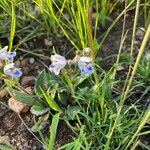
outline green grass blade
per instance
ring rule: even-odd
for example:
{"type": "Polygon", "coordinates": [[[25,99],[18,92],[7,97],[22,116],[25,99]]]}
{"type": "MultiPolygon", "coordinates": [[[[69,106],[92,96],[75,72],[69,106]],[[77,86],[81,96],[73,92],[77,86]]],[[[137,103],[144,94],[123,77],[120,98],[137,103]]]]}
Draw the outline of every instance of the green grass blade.
{"type": "Polygon", "coordinates": [[[139,132],[143,129],[144,126],[147,122],[150,117],[150,104],[146,112],[145,113],[145,114],[142,119],[136,131],[129,142],[128,143],[128,144],[125,149],[126,150],[127,150],[137,136],[139,132]]]}
{"type": "Polygon", "coordinates": [[[51,108],[56,111],[61,112],[61,109],[60,108],[57,104],[52,98],[50,94],[46,93],[41,89],[41,91],[45,99],[51,108]]]}
{"type": "Polygon", "coordinates": [[[50,138],[48,148],[48,150],[53,150],[54,148],[55,141],[56,137],[57,129],[58,126],[60,113],[59,113],[55,115],[54,114],[52,121],[52,123],[50,129],[50,138]]]}
{"type": "Polygon", "coordinates": [[[13,42],[15,34],[16,26],[16,9],[15,8],[16,2],[17,1],[13,0],[11,2],[12,11],[11,18],[11,29],[10,34],[9,47],[10,52],[12,50],[13,42]]]}

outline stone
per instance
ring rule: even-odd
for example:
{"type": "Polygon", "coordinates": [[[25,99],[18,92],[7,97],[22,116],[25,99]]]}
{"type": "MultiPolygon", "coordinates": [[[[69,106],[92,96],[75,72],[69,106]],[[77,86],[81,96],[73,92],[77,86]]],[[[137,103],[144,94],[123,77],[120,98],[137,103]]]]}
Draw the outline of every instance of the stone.
{"type": "Polygon", "coordinates": [[[23,58],[25,59],[22,59],[20,63],[20,67],[23,67],[27,65],[29,60],[28,58],[23,58]]]}
{"type": "Polygon", "coordinates": [[[144,37],[144,33],[145,34],[143,30],[142,29],[138,29],[136,32],[136,39],[142,41],[144,37]]]}
{"type": "Polygon", "coordinates": [[[26,86],[33,85],[34,81],[35,81],[35,77],[33,76],[23,76],[22,81],[21,79],[21,84],[22,86],[26,86]]]}
{"type": "Polygon", "coordinates": [[[46,46],[53,46],[53,44],[51,40],[45,39],[44,41],[46,46]]]}
{"type": "Polygon", "coordinates": [[[5,88],[1,90],[0,91],[0,98],[3,98],[8,92],[9,91],[5,88]]]}
{"type": "Polygon", "coordinates": [[[15,63],[15,65],[16,67],[20,67],[20,61],[18,59],[15,63]]]}
{"type": "Polygon", "coordinates": [[[33,90],[31,86],[29,86],[25,88],[25,90],[28,94],[32,95],[30,94],[33,94],[33,90]]]}
{"type": "MultiPolygon", "coordinates": [[[[17,100],[12,97],[8,100],[8,104],[10,108],[10,109],[19,114],[24,113],[26,113],[31,107],[31,106],[21,102],[17,100]]],[[[27,93],[31,95],[32,93],[33,95],[33,90],[31,86],[27,87],[26,86],[25,90],[27,93]]]]}
{"type": "Polygon", "coordinates": [[[34,64],[35,60],[32,56],[29,60],[30,65],[31,64],[34,64]]]}
{"type": "Polygon", "coordinates": [[[27,66],[23,67],[22,66],[23,75],[28,75],[30,71],[30,68],[27,66]]]}
{"type": "Polygon", "coordinates": [[[24,113],[25,113],[29,110],[31,106],[21,102],[11,97],[8,101],[8,106],[9,104],[10,109],[19,114],[24,113]]]}

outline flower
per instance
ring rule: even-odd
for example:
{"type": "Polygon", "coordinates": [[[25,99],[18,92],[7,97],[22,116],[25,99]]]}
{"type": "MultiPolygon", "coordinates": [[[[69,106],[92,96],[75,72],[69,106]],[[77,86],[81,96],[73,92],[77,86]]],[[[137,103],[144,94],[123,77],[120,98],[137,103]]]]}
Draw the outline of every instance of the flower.
{"type": "Polygon", "coordinates": [[[3,70],[5,74],[11,76],[13,78],[18,78],[22,76],[22,72],[20,68],[16,68],[14,65],[14,63],[9,63],[11,64],[6,65],[3,70]]]}
{"type": "Polygon", "coordinates": [[[54,55],[52,55],[51,58],[52,63],[51,63],[49,67],[50,71],[54,73],[55,75],[59,75],[61,69],[64,68],[67,62],[67,60],[65,59],[66,58],[60,55],[56,54],[54,55]]]}
{"type": "Polygon", "coordinates": [[[4,48],[0,50],[0,60],[10,60],[8,61],[13,62],[15,55],[16,57],[16,52],[7,52],[8,46],[5,46],[4,48]]]}
{"type": "Polygon", "coordinates": [[[80,58],[78,62],[78,66],[81,71],[81,75],[90,74],[90,75],[93,74],[94,70],[93,71],[93,66],[91,62],[91,58],[90,57],[86,57],[84,56],[80,58]]]}

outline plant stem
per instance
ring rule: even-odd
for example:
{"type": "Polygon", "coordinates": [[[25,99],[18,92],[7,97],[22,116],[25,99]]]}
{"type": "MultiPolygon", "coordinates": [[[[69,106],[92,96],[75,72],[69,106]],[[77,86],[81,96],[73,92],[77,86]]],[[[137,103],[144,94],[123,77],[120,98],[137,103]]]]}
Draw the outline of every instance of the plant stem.
{"type": "MultiPolygon", "coordinates": [[[[93,40],[92,25],[92,19],[93,21],[92,16],[92,7],[89,7],[88,12],[88,24],[89,22],[88,28],[89,32],[88,30],[89,35],[87,36],[89,36],[89,40],[91,51],[92,64],[94,64],[95,58],[94,47],[93,43],[94,44],[93,40]]],[[[98,86],[99,82],[97,73],[95,67],[94,69],[94,76],[96,84],[97,88],[98,86]]]]}

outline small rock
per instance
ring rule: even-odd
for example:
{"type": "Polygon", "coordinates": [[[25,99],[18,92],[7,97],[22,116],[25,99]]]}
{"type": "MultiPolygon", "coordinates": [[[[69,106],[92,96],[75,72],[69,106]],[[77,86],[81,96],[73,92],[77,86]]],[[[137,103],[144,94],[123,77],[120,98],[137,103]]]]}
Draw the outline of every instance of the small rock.
{"type": "Polygon", "coordinates": [[[35,68],[35,70],[38,70],[39,69],[39,65],[36,65],[35,68]]]}
{"type": "Polygon", "coordinates": [[[29,86],[25,88],[25,90],[28,94],[32,95],[30,94],[33,94],[33,90],[31,86],[29,86]]]}
{"type": "Polygon", "coordinates": [[[34,43],[32,42],[30,42],[29,45],[32,49],[34,47],[34,43]]]}
{"type": "Polygon", "coordinates": [[[20,61],[18,59],[15,63],[15,65],[16,67],[20,67],[20,61]]]}
{"type": "Polygon", "coordinates": [[[31,64],[34,64],[35,60],[32,56],[29,60],[30,65],[31,64]]]}
{"type": "Polygon", "coordinates": [[[29,66],[24,67],[22,68],[23,74],[24,75],[28,75],[30,71],[30,70],[29,66]]]}
{"type": "Polygon", "coordinates": [[[31,119],[28,115],[26,118],[27,123],[28,122],[32,121],[31,120],[31,119]]]}
{"type": "Polygon", "coordinates": [[[23,67],[27,65],[29,60],[27,59],[29,58],[25,58],[23,59],[22,59],[20,63],[20,67],[23,67]]]}
{"type": "Polygon", "coordinates": [[[23,86],[32,85],[34,84],[35,78],[34,76],[24,76],[21,81],[21,85],[23,86]]]}
{"type": "Polygon", "coordinates": [[[45,39],[44,41],[46,46],[53,46],[53,44],[51,40],[45,39]]]}
{"type": "Polygon", "coordinates": [[[6,88],[5,88],[1,90],[0,93],[0,98],[3,98],[8,92],[6,88]]]}
{"type": "Polygon", "coordinates": [[[33,41],[36,42],[36,38],[34,38],[33,41]]]}
{"type": "Polygon", "coordinates": [[[144,31],[142,29],[138,29],[136,33],[136,39],[142,41],[144,37],[144,31]]]}
{"type": "Polygon", "coordinates": [[[25,113],[29,110],[31,106],[23,103],[19,101],[15,100],[17,99],[11,98],[8,100],[8,104],[10,108],[10,109],[19,114],[24,113],[25,113]]]}

